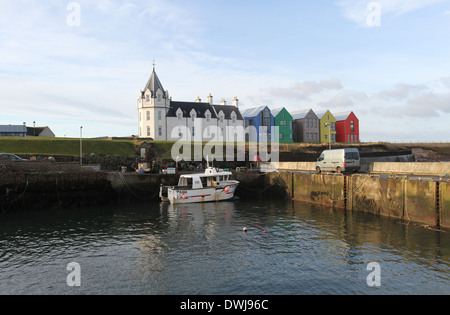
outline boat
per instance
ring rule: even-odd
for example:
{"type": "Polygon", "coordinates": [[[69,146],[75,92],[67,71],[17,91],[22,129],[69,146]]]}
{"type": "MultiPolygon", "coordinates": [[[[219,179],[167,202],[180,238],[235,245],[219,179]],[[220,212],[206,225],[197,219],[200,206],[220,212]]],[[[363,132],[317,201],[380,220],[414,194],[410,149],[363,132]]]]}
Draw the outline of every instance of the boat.
{"type": "Polygon", "coordinates": [[[232,172],[219,169],[208,166],[204,173],[185,174],[181,175],[177,186],[165,186],[161,185],[159,194],[162,201],[170,202],[172,204],[200,203],[209,202],[230,200],[234,198],[235,191],[239,184],[239,181],[231,179],[232,172]]]}

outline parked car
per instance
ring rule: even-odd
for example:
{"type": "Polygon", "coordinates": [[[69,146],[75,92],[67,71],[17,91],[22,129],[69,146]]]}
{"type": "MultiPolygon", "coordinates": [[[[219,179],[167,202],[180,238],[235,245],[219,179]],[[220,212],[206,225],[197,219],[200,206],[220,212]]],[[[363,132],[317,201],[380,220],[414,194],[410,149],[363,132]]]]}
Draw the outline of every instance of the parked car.
{"type": "Polygon", "coordinates": [[[356,172],[360,170],[360,157],[359,152],[357,148],[348,148],[344,149],[328,150],[323,151],[317,161],[316,166],[316,170],[319,174],[323,171],[334,171],[338,173],[351,171],[356,172]]]}
{"type": "Polygon", "coordinates": [[[0,160],[4,160],[19,161],[26,161],[26,159],[24,159],[14,154],[6,153],[0,153],[0,160]]]}

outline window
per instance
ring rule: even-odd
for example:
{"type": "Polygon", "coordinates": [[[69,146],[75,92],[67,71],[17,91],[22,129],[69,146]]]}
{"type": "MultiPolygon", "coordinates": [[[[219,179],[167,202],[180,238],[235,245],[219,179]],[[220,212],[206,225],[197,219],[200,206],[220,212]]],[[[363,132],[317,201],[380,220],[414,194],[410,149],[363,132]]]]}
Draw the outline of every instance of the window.
{"type": "Polygon", "coordinates": [[[180,112],[177,113],[178,120],[181,120],[182,118],[182,113],[180,112]]]}
{"type": "Polygon", "coordinates": [[[232,117],[232,122],[233,124],[236,123],[236,117],[234,114],[232,117]]]}
{"type": "Polygon", "coordinates": [[[151,135],[150,128],[148,125],[147,130],[147,136],[150,137],[151,135]]]}
{"type": "Polygon", "coordinates": [[[192,120],[192,122],[194,122],[196,117],[196,115],[194,112],[191,116],[192,120]]]}
{"type": "Polygon", "coordinates": [[[350,135],[348,135],[348,143],[352,142],[350,140],[350,135]]]}
{"type": "Polygon", "coordinates": [[[223,123],[224,119],[224,117],[221,113],[220,118],[220,123],[223,123]]]}
{"type": "Polygon", "coordinates": [[[181,127],[178,127],[178,133],[179,137],[183,137],[181,136],[183,135],[181,131],[181,127]]]}
{"type": "Polygon", "coordinates": [[[150,111],[147,111],[146,114],[146,118],[148,122],[150,119],[150,111]]]}
{"type": "Polygon", "coordinates": [[[351,124],[351,132],[354,132],[354,122],[352,119],[351,124]]]}
{"type": "Polygon", "coordinates": [[[146,95],[146,102],[149,102],[150,100],[150,99],[149,95],[146,95]]]}
{"type": "Polygon", "coordinates": [[[283,140],[283,133],[280,133],[279,135],[279,139],[282,140],[283,140]]]}
{"type": "Polygon", "coordinates": [[[280,121],[280,126],[286,126],[287,124],[285,120],[281,120],[283,121],[280,121]]]}
{"type": "Polygon", "coordinates": [[[160,111],[158,111],[158,120],[161,121],[162,119],[162,112],[160,111]]]}
{"type": "Polygon", "coordinates": [[[161,102],[162,99],[161,94],[158,94],[157,98],[159,103],[160,102],[161,102]]]}
{"type": "Polygon", "coordinates": [[[209,113],[206,115],[206,118],[207,122],[210,122],[211,116],[209,113]]]}
{"type": "Polygon", "coordinates": [[[161,136],[162,136],[162,126],[159,126],[158,129],[158,135],[161,136]]]}
{"type": "Polygon", "coordinates": [[[306,133],[306,135],[305,140],[309,140],[309,133],[306,133]]]}
{"type": "Polygon", "coordinates": [[[195,135],[195,128],[193,125],[192,130],[192,137],[196,136],[195,135]]]}

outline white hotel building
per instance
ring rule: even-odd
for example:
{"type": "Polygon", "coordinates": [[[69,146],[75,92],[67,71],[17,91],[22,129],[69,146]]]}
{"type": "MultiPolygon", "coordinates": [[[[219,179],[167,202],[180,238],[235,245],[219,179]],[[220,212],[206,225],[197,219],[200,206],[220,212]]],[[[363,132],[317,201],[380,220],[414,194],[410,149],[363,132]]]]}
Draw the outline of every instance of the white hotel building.
{"type": "Polygon", "coordinates": [[[238,108],[238,99],[235,97],[232,105],[227,105],[224,99],[220,105],[213,105],[213,96],[209,95],[206,102],[201,102],[200,97],[194,102],[174,101],[169,97],[169,93],[163,87],[154,69],[146,85],[144,90],[139,92],[138,106],[139,138],[150,138],[156,141],[162,141],[166,140],[175,141],[181,140],[192,141],[219,141],[228,142],[240,140],[244,141],[244,119],[238,108]]]}

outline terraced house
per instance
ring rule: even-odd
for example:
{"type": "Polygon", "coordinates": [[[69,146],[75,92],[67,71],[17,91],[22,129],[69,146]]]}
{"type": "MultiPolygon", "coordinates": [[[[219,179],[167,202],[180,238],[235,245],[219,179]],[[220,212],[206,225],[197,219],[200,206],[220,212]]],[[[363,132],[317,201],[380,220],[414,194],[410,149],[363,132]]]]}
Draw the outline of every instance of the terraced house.
{"type": "Polygon", "coordinates": [[[291,112],[293,118],[293,122],[294,142],[318,143],[320,140],[319,133],[320,135],[319,120],[317,116],[312,109],[305,109],[307,110],[302,110],[291,112]]]}
{"type": "Polygon", "coordinates": [[[336,120],[333,114],[328,110],[323,110],[325,111],[316,112],[316,114],[319,120],[320,132],[320,142],[323,143],[335,143],[336,141],[336,120]]]}
{"type": "Polygon", "coordinates": [[[283,106],[282,108],[278,108],[271,111],[273,116],[274,116],[274,126],[279,127],[279,134],[278,139],[279,137],[279,143],[293,143],[293,131],[292,120],[293,122],[292,116],[283,106]]]}

